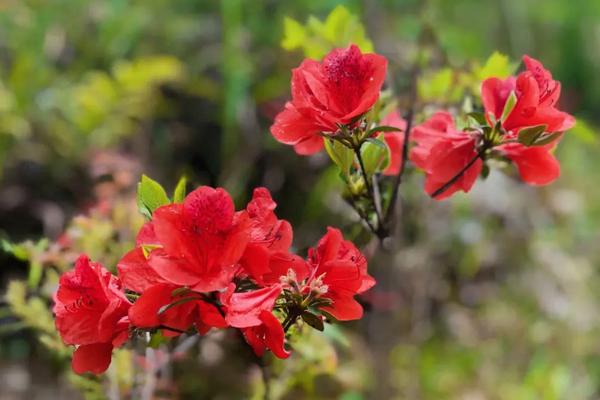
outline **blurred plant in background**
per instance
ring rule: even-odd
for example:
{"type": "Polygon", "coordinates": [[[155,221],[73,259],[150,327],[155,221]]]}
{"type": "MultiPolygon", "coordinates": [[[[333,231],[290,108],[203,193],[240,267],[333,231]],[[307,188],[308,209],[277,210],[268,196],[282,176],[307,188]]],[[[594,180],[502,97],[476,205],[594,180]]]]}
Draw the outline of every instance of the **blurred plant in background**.
{"type": "Polygon", "coordinates": [[[0,382],[12,397],[78,398],[80,390],[90,399],[142,393],[147,376],[160,372],[155,388],[169,398],[263,397],[265,390],[261,369],[236,338],[221,334],[156,348],[151,351],[121,350],[105,378],[74,377],[67,366],[71,351],[62,344],[55,331],[50,308],[59,273],[68,269],[81,251],[111,267],[132,244],[142,220],[135,212],[134,185],[143,170],[174,186],[182,172],[193,182],[226,186],[238,201],[248,200],[251,186],[266,185],[280,204],[279,214],[294,223],[296,247],[302,250],[317,239],[322,226],[333,221],[347,221],[346,232],[363,245],[378,286],[364,298],[367,317],[350,328],[327,325],[325,331],[301,335],[288,362],[269,360],[271,398],[550,399],[594,399],[600,394],[599,332],[600,190],[593,182],[599,170],[596,110],[600,107],[599,43],[600,6],[593,0],[579,2],[577,7],[557,0],[482,2],[472,0],[413,2],[319,2],[287,3],[261,0],[260,7],[237,0],[214,2],[184,1],[7,1],[0,5],[0,161],[3,167],[0,185],[0,225],[3,232],[2,281],[7,284],[0,314],[0,382]],[[315,58],[353,42],[366,52],[375,49],[390,60],[390,88],[399,96],[395,105],[401,112],[408,110],[413,60],[421,52],[416,96],[429,114],[440,107],[468,111],[484,77],[512,75],[523,52],[544,60],[563,83],[564,108],[577,111],[578,122],[556,150],[562,166],[561,179],[551,187],[533,190],[495,170],[469,194],[439,205],[423,198],[421,177],[409,170],[401,194],[401,219],[391,251],[378,251],[352,210],[339,196],[343,183],[324,153],[304,160],[269,138],[268,127],[288,96],[289,69],[298,64],[302,54],[315,58]],[[60,367],[55,375],[48,371],[47,365],[60,367]]]}

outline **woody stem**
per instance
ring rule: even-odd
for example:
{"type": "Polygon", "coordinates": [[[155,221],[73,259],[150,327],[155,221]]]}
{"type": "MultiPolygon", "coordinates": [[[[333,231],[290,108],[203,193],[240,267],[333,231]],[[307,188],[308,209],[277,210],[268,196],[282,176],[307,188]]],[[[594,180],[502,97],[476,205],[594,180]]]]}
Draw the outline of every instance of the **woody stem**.
{"type": "Polygon", "coordinates": [[[474,165],[477,160],[483,157],[485,153],[490,147],[484,144],[481,149],[461,170],[448,181],[443,185],[434,191],[431,195],[432,198],[436,198],[438,196],[442,194],[447,190],[462,177],[467,170],[474,165]]]}

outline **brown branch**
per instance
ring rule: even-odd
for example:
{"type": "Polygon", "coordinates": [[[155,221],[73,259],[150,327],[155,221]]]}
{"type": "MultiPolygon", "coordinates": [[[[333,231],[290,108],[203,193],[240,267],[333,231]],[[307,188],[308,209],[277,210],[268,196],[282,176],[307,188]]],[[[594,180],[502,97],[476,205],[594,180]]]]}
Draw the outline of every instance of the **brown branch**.
{"type": "Polygon", "coordinates": [[[406,123],[406,127],[404,133],[404,139],[402,151],[400,169],[394,180],[392,193],[385,216],[386,227],[385,225],[386,234],[389,234],[399,192],[399,188],[402,182],[402,178],[406,168],[407,161],[409,154],[409,149],[410,135],[414,119],[415,109],[417,98],[417,81],[419,73],[419,56],[413,68],[411,82],[411,87],[409,97],[409,103],[410,105],[405,117],[406,123]]]}

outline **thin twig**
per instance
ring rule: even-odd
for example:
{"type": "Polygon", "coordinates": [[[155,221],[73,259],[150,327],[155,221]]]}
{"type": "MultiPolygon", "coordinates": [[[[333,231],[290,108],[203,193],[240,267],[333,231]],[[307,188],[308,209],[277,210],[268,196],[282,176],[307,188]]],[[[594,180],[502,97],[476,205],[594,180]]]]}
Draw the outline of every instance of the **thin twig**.
{"type": "Polygon", "coordinates": [[[365,168],[360,149],[360,145],[353,147],[354,152],[359,163],[359,167],[361,171],[362,176],[365,183],[368,195],[371,202],[376,215],[377,223],[377,227],[374,232],[379,236],[379,233],[382,226],[382,217],[379,211],[379,207],[375,204],[375,197],[374,193],[373,188],[368,178],[367,172],[365,168]]]}
{"type": "Polygon", "coordinates": [[[402,182],[402,178],[405,171],[409,152],[410,133],[411,133],[414,118],[417,99],[417,83],[419,72],[419,66],[420,56],[418,55],[413,67],[411,77],[411,83],[409,95],[409,108],[405,116],[406,124],[404,135],[404,139],[401,158],[400,169],[394,180],[392,192],[385,216],[386,227],[385,227],[388,234],[390,229],[399,193],[399,188],[402,182]]]}
{"type": "Polygon", "coordinates": [[[373,225],[368,219],[368,215],[363,212],[357,203],[354,195],[352,194],[351,193],[351,197],[346,199],[346,200],[350,205],[357,213],[361,219],[365,222],[371,232],[375,235],[377,235],[377,231],[373,225]]]}
{"type": "Polygon", "coordinates": [[[447,190],[462,177],[465,172],[472,166],[474,165],[477,160],[483,157],[485,153],[488,149],[488,146],[484,145],[481,149],[462,169],[447,182],[432,193],[430,197],[435,198],[442,194],[447,190]]]}

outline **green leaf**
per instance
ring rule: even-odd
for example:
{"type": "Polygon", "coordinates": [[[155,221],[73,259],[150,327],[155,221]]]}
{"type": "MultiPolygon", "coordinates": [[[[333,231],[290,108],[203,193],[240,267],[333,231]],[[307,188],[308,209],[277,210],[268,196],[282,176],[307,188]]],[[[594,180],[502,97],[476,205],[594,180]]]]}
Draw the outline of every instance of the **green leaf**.
{"type": "Polygon", "coordinates": [[[303,312],[301,316],[303,321],[305,322],[310,326],[317,330],[322,331],[324,330],[324,324],[322,318],[310,312],[306,311],[304,312],[303,312]]]}
{"type": "Polygon", "coordinates": [[[342,143],[336,140],[325,138],[324,141],[325,148],[328,154],[332,160],[341,170],[342,174],[347,175],[352,164],[354,160],[354,155],[351,149],[346,146],[342,143]]]}
{"type": "Polygon", "coordinates": [[[186,196],[186,188],[187,180],[185,176],[184,176],[182,177],[181,177],[174,191],[173,198],[173,203],[182,203],[184,200],[186,196]]]}
{"type": "Polygon", "coordinates": [[[518,134],[518,142],[526,146],[532,146],[540,137],[544,133],[548,126],[544,124],[545,125],[540,125],[527,128],[521,129],[518,134]]]}
{"type": "Polygon", "coordinates": [[[536,146],[541,146],[549,144],[556,140],[560,137],[562,133],[558,132],[555,132],[555,133],[544,135],[540,137],[535,141],[533,145],[536,146]]]}
{"type": "Polygon", "coordinates": [[[287,50],[302,49],[306,57],[320,59],[332,49],[337,48],[346,47],[351,44],[355,44],[365,53],[369,53],[373,52],[373,46],[371,41],[366,37],[365,30],[358,17],[350,12],[348,9],[341,5],[334,8],[323,22],[314,16],[310,16],[304,25],[293,19],[288,17],[284,18],[284,36],[281,42],[281,46],[287,50]]]}
{"type": "Polygon", "coordinates": [[[157,313],[159,315],[163,314],[163,313],[172,308],[177,306],[191,301],[195,301],[202,300],[202,298],[201,297],[193,296],[188,296],[190,297],[185,297],[181,298],[159,308],[159,309],[157,313]]]}
{"type": "Polygon", "coordinates": [[[143,174],[140,183],[138,183],[137,200],[138,208],[141,213],[148,218],[151,218],[153,212],[159,207],[171,203],[163,187],[159,183],[144,175],[143,174]]]}
{"type": "Polygon", "coordinates": [[[389,165],[390,153],[388,146],[382,140],[371,138],[366,140],[361,147],[361,154],[366,172],[366,173],[370,175],[385,169],[389,165]]]}
{"type": "Polygon", "coordinates": [[[21,261],[25,261],[29,259],[29,253],[26,247],[22,245],[12,243],[4,239],[0,239],[0,247],[4,252],[12,254],[16,258],[21,261]]]}
{"type": "Polygon", "coordinates": [[[287,50],[293,50],[300,47],[304,44],[306,38],[307,32],[305,27],[295,20],[286,16],[284,19],[284,37],[281,42],[282,47],[287,50]]]}
{"type": "Polygon", "coordinates": [[[516,94],[512,90],[505,104],[503,111],[501,115],[500,121],[503,122],[505,121],[513,110],[516,104],[517,100],[516,94]]]}
{"type": "Polygon", "coordinates": [[[444,68],[434,73],[419,79],[417,85],[419,99],[426,101],[438,101],[446,99],[450,92],[453,83],[454,71],[450,68],[444,68]]]}
{"type": "Polygon", "coordinates": [[[404,131],[400,128],[392,126],[378,126],[369,130],[369,133],[382,132],[401,132],[404,131]]]}
{"type": "Polygon", "coordinates": [[[484,114],[480,112],[471,112],[467,114],[468,117],[474,120],[476,124],[484,126],[487,125],[487,121],[484,114]]]}
{"type": "Polygon", "coordinates": [[[383,149],[387,149],[387,145],[381,140],[377,138],[369,138],[364,141],[367,142],[377,146],[383,149]]]}
{"type": "Polygon", "coordinates": [[[494,52],[486,61],[486,63],[481,67],[474,67],[474,74],[479,82],[491,77],[495,77],[503,79],[509,76],[513,73],[515,66],[511,64],[508,56],[498,52],[494,52]]]}

